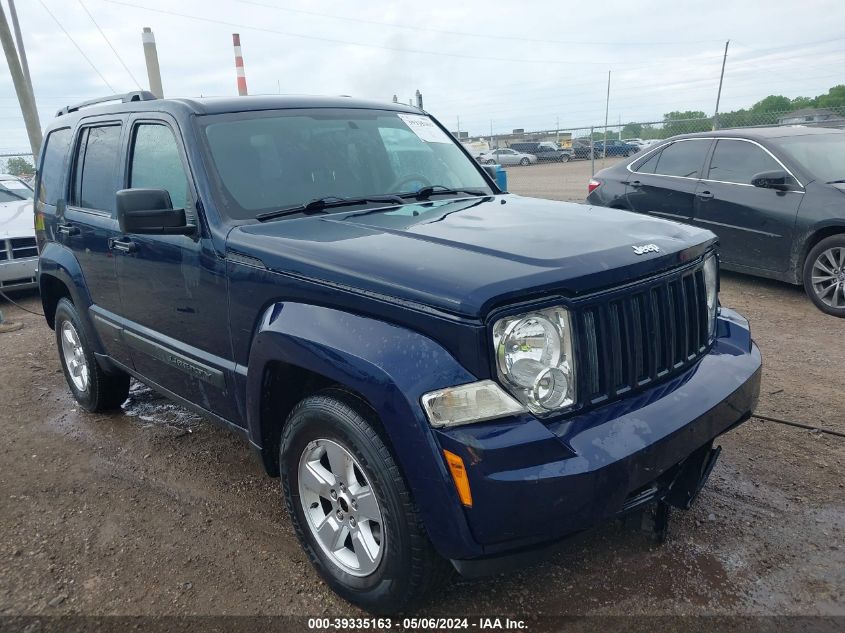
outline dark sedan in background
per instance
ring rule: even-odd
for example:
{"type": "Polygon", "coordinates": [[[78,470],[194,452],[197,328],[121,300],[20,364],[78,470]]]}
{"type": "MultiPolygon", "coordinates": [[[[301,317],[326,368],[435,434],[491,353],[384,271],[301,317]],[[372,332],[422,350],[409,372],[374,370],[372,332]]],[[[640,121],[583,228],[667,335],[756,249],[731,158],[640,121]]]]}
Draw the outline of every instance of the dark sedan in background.
{"type": "Polygon", "coordinates": [[[845,318],[845,130],[801,127],[775,127],[710,132],[673,137],[629,160],[598,172],[589,184],[588,204],[625,209],[661,216],[713,230],[720,239],[722,267],[802,285],[817,307],[829,314],[845,318]]]}
{"type": "Polygon", "coordinates": [[[617,140],[608,140],[605,148],[605,141],[594,141],[594,148],[598,156],[618,156],[627,157],[640,151],[640,146],[617,140]]]}

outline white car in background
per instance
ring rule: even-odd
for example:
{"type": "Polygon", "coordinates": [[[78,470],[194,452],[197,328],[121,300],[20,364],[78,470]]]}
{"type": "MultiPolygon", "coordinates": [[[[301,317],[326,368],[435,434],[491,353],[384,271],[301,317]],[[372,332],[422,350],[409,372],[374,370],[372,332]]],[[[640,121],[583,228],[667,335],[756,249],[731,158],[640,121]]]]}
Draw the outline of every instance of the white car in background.
{"type": "Polygon", "coordinates": [[[477,159],[481,164],[520,165],[526,166],[537,163],[538,159],[535,155],[521,153],[509,148],[500,148],[485,152],[480,154],[477,159]]]}
{"type": "Polygon", "coordinates": [[[38,256],[34,226],[33,203],[34,192],[23,180],[11,175],[0,174],[0,290],[19,290],[37,287],[37,276],[38,256]]]}

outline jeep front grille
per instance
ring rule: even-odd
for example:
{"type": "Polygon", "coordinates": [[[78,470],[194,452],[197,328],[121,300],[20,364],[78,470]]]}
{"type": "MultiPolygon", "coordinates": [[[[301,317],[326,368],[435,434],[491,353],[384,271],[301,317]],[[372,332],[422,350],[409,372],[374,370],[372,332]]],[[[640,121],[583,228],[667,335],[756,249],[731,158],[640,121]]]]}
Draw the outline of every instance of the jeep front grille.
{"type": "Polygon", "coordinates": [[[578,310],[579,340],[582,402],[596,404],[622,395],[632,390],[649,384],[692,364],[706,351],[709,341],[706,295],[702,266],[699,264],[636,286],[628,292],[612,292],[578,310]]]}

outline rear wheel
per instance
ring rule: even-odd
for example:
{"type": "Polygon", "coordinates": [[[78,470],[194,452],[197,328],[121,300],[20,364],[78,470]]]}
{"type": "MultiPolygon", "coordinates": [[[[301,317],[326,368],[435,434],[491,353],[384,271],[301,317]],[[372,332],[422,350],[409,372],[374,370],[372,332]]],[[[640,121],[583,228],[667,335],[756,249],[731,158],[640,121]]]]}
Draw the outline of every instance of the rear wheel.
{"type": "Polygon", "coordinates": [[[528,166],[530,164],[530,160],[528,158],[524,158],[520,160],[520,165],[524,166],[528,166]]]}
{"type": "Polygon", "coordinates": [[[803,273],[803,281],[806,292],[815,305],[825,313],[845,319],[845,235],[834,235],[820,241],[810,252],[805,261],[803,273]]]}
{"type": "Polygon", "coordinates": [[[119,408],[128,396],[130,381],[129,376],[123,373],[107,374],[98,364],[75,307],[68,299],[61,299],[57,306],[55,316],[55,331],[60,360],[67,383],[74,397],[80,405],[88,411],[97,412],[119,408]]]}
{"type": "Polygon", "coordinates": [[[333,590],[347,600],[373,612],[393,613],[422,598],[448,570],[447,563],[436,554],[425,533],[406,485],[392,454],[377,431],[373,412],[360,400],[341,390],[330,389],[305,399],[291,413],[285,425],[280,450],[280,460],[284,500],[300,542],[316,569],[333,590]]]}
{"type": "Polygon", "coordinates": [[[559,157],[559,162],[569,162],[570,158],[571,157],[567,154],[561,154],[559,157]]]}

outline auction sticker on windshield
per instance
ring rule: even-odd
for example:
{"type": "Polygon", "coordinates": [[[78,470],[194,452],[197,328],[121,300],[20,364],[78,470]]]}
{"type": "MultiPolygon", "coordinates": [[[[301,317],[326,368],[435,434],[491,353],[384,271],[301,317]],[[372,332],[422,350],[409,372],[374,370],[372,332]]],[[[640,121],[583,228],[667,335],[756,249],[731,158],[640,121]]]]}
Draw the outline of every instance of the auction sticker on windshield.
{"type": "Polygon", "coordinates": [[[438,127],[434,123],[431,119],[425,116],[409,114],[397,113],[402,120],[420,139],[426,142],[443,143],[452,143],[451,139],[438,127]]]}

